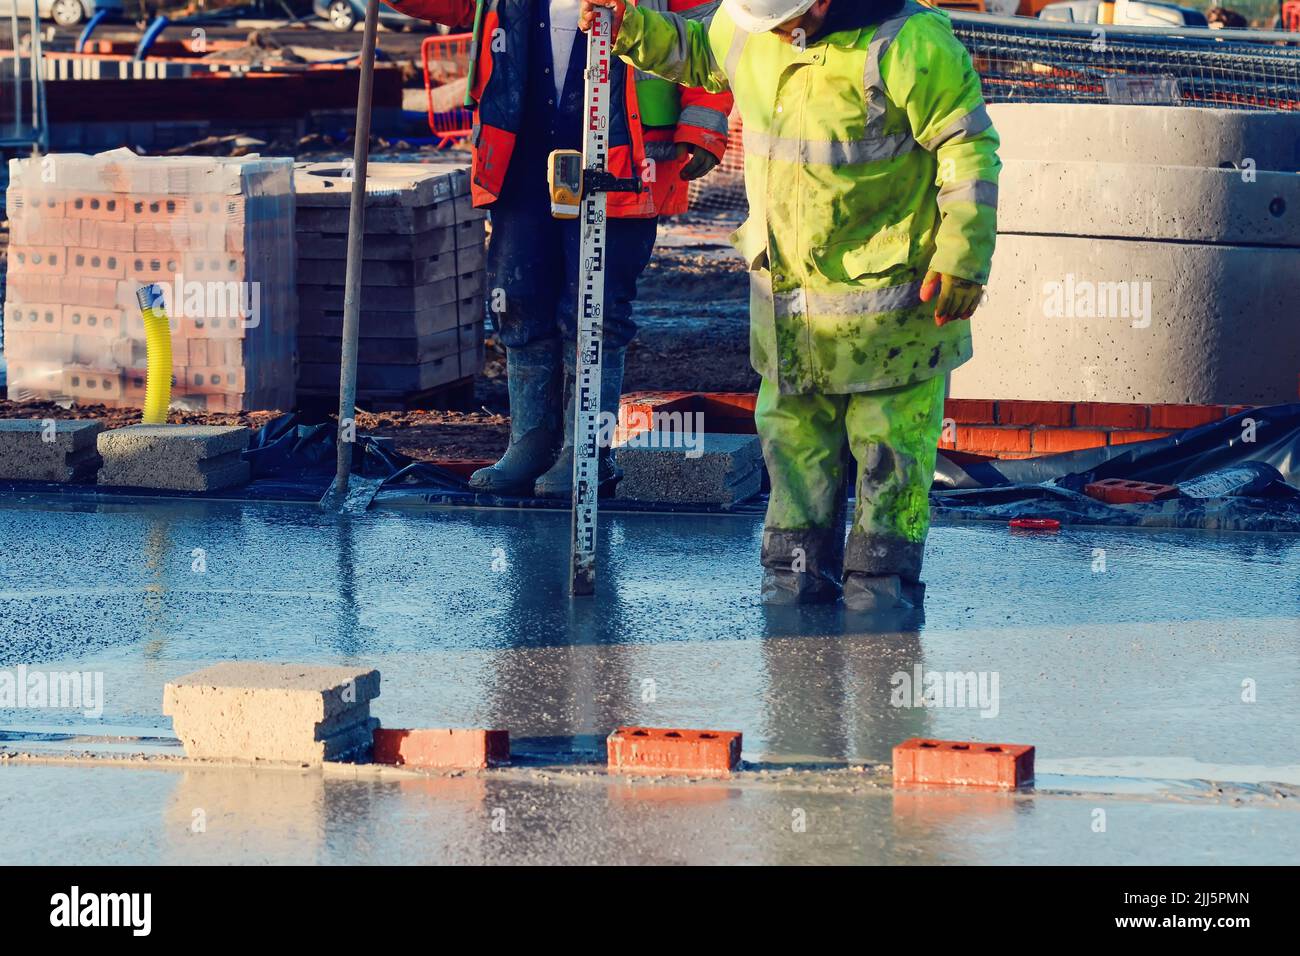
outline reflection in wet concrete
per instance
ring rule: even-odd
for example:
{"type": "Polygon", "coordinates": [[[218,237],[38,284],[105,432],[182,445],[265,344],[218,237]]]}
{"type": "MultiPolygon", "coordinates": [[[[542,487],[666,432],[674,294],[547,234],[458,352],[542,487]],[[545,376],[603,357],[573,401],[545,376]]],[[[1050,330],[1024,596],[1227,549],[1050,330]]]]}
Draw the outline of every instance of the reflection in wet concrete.
{"type": "Polygon", "coordinates": [[[320,863],[327,824],[327,788],[320,774],[275,768],[203,769],[181,771],[167,806],[163,827],[166,837],[165,864],[202,864],[211,862],[214,846],[238,846],[268,862],[298,865],[320,863]]]}
{"type": "MultiPolygon", "coordinates": [[[[742,730],[747,760],[758,763],[883,761],[900,738],[921,735],[1036,743],[1044,759],[1175,756],[1221,765],[1293,766],[1300,674],[1294,649],[1300,542],[1293,537],[1076,528],[1048,537],[1011,537],[1003,527],[936,527],[930,539],[926,620],[920,627],[869,628],[836,609],[783,623],[758,604],[760,520],[741,516],[604,515],[598,593],[591,601],[567,597],[568,515],[507,510],[375,511],[344,520],[315,508],[200,502],[53,509],[0,501],[0,665],[57,663],[106,672],[106,722],[167,730],[159,705],[165,680],[222,658],[359,663],[381,669],[384,692],[373,710],[389,726],[505,726],[540,757],[599,759],[604,733],[625,722],[742,730]],[[893,706],[891,676],[917,669],[998,676],[1001,695],[998,708],[893,706]],[[191,570],[194,548],[206,550],[206,574],[191,570]],[[1256,701],[1241,700],[1246,677],[1259,686],[1256,701]],[[1105,574],[1094,571],[1096,550],[1106,552],[1105,574]]],[[[73,722],[76,715],[0,713],[0,726],[73,722]]]]}

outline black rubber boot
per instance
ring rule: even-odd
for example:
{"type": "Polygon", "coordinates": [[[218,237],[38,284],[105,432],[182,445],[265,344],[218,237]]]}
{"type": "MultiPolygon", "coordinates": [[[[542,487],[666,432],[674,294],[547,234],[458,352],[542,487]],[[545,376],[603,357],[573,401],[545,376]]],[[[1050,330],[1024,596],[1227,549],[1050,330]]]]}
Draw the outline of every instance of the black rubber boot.
{"type": "MultiPolygon", "coordinates": [[[[552,467],[539,477],[534,486],[534,494],[541,498],[572,498],[576,352],[566,345],[565,359],[565,400],[563,414],[563,445],[552,467]]],[[[613,348],[606,346],[602,348],[600,411],[607,421],[617,422],[625,366],[626,348],[613,348]]],[[[613,428],[600,427],[597,437],[607,435],[609,440],[602,443],[599,449],[599,485],[603,489],[623,476],[614,463],[611,446],[613,428]]]]}
{"type": "Polygon", "coordinates": [[[919,610],[923,607],[925,586],[920,577],[924,556],[924,541],[912,542],[889,534],[863,531],[855,526],[849,533],[844,562],[844,601],[849,610],[865,611],[919,610]]]}
{"type": "Polygon", "coordinates": [[[832,603],[839,599],[841,592],[839,581],[843,549],[843,524],[837,521],[831,529],[765,530],[761,552],[761,560],[764,570],[761,586],[762,603],[773,605],[817,604],[832,603]]]}
{"type": "Polygon", "coordinates": [[[511,419],[509,446],[501,459],[491,466],[474,471],[469,480],[470,487],[479,492],[508,495],[531,495],[534,481],[554,463],[561,432],[559,409],[563,368],[560,339],[550,339],[525,346],[507,349],[507,378],[511,419]]]}
{"type": "Polygon", "coordinates": [[[925,588],[924,582],[907,582],[895,574],[881,575],[871,575],[850,571],[845,576],[843,587],[845,606],[850,610],[867,612],[886,611],[908,611],[923,609],[925,588]]]}

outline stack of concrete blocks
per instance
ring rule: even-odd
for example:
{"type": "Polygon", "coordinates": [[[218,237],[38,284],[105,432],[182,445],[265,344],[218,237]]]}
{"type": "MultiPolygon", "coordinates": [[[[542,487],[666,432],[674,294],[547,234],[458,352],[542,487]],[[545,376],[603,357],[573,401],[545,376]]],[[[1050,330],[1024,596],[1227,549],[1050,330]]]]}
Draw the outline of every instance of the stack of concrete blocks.
{"type": "Polygon", "coordinates": [[[617,485],[616,497],[624,500],[686,504],[733,505],[753,497],[761,492],[763,471],[761,446],[756,435],[704,433],[693,435],[694,448],[680,441],[662,439],[663,432],[641,432],[630,436],[615,447],[615,458],[624,475],[617,485]]]}
{"type": "Polygon", "coordinates": [[[250,429],[237,426],[166,425],[135,425],[99,433],[97,441],[98,451],[104,462],[97,479],[100,485],[188,491],[212,491],[246,484],[250,476],[250,465],[241,458],[250,438],[250,429]]]}
{"type": "Polygon", "coordinates": [[[7,201],[11,224],[4,348],[9,370],[9,395],[21,399],[52,399],[124,407],[141,407],[145,395],[146,342],[135,291],[150,282],[163,285],[172,326],[173,401],[182,408],[212,411],[291,408],[293,399],[296,298],[291,159],[140,156],[121,149],[95,155],[64,154],[10,161],[7,201]]]}
{"type": "Polygon", "coordinates": [[[0,419],[0,481],[78,482],[93,478],[101,463],[96,447],[96,437],[102,429],[102,423],[93,420],[0,419]]]}
{"type": "MultiPolygon", "coordinates": [[[[484,352],[485,213],[470,204],[468,167],[454,163],[420,164],[373,163],[368,167],[362,278],[357,400],[366,408],[404,407],[432,391],[473,377],[483,368],[484,352]]],[[[298,241],[300,396],[321,398],[338,396],[351,179],[339,164],[299,163],[295,171],[298,241]]]]}
{"type": "Polygon", "coordinates": [[[1078,104],[998,104],[988,108],[1002,141],[998,239],[986,301],[973,320],[974,359],[952,373],[950,395],[957,398],[1145,403],[1262,404],[1296,400],[1300,350],[1295,287],[1300,261],[1300,114],[1181,107],[1078,104]]]}
{"type": "Polygon", "coordinates": [[[164,687],[163,714],[172,717],[174,730],[189,757],[201,759],[289,762],[317,765],[360,755],[369,748],[379,722],[370,716],[370,702],[380,694],[380,674],[377,670],[248,662],[222,662],[172,681],[164,687]]]}

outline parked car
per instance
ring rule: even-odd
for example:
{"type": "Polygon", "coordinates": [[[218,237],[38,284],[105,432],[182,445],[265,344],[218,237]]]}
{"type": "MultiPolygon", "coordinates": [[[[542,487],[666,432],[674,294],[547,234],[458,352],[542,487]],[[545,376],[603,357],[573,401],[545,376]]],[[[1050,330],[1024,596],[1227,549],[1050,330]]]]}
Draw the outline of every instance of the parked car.
{"type": "MultiPolygon", "coordinates": [[[[313,0],[313,9],[317,16],[326,21],[330,28],[342,32],[350,31],[365,20],[366,0],[313,0]]],[[[379,23],[390,29],[431,31],[443,34],[469,31],[453,30],[443,25],[432,23],[408,16],[381,2],[378,9],[379,23]]]]}
{"type": "MultiPolygon", "coordinates": [[[[124,11],[123,0],[37,0],[39,18],[50,20],[61,26],[75,26],[87,20],[100,10],[109,10],[111,19],[121,17],[124,11]]],[[[32,4],[30,0],[0,0],[0,17],[7,18],[16,11],[20,18],[30,18],[32,4]]]]}
{"type": "MultiPolygon", "coordinates": [[[[1155,2],[1148,0],[1130,0],[1123,14],[1117,4],[1114,25],[1177,26],[1208,27],[1207,19],[1201,11],[1171,3],[1155,2]]],[[[1041,9],[1038,16],[1043,20],[1082,23],[1099,23],[1100,0],[1069,0],[1069,2],[1052,3],[1041,9]]]]}

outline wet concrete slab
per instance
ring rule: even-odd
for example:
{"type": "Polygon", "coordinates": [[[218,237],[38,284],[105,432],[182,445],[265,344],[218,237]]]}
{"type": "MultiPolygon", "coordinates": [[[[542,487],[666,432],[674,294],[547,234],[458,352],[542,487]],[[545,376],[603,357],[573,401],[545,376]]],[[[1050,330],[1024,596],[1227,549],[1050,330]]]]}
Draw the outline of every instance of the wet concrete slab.
{"type": "MultiPolygon", "coordinates": [[[[819,815],[836,814],[866,828],[841,852],[813,839],[788,845],[797,858],[899,862],[952,852],[973,863],[1057,854],[1063,861],[1151,862],[1279,856],[1300,841],[1300,820],[1283,797],[1217,800],[1200,780],[1300,785],[1295,728],[1300,712],[1300,537],[1083,528],[1050,535],[1015,533],[996,525],[939,526],[930,540],[926,621],[917,630],[874,632],[837,609],[770,614],[757,601],[759,520],[740,516],[605,515],[599,597],[573,604],[565,593],[568,516],[561,513],[450,509],[331,515],[312,508],[212,503],[64,507],[11,501],[0,505],[0,667],[103,672],[103,711],[0,708],[0,729],[100,734],[112,726],[168,735],[160,707],[164,682],[214,661],[235,658],[376,667],[384,679],[371,711],[387,725],[507,727],[525,768],[599,760],[605,733],[624,723],[743,730],[746,766],[835,772],[848,765],[887,762],[892,744],[916,735],[1036,744],[1040,777],[1058,791],[979,819],[971,832],[1021,827],[1047,843],[1041,851],[1001,849],[974,836],[952,848],[948,821],[935,821],[932,840],[892,841],[899,820],[890,788],[851,795],[813,788],[819,815]],[[1123,848],[1073,842],[1078,802],[1099,801],[1143,818],[1123,848]],[[973,699],[923,698],[928,674],[972,676],[973,699]]],[[[175,771],[18,766],[0,766],[1,805],[27,805],[35,788],[74,807],[79,787],[139,789],[150,823],[140,836],[102,834],[106,853],[174,859],[164,812],[177,785],[175,771]]],[[[443,850],[447,859],[555,854],[614,854],[620,840],[596,844],[566,829],[564,814],[611,814],[610,782],[580,776],[568,796],[538,803],[552,841],[493,850],[474,822],[396,860],[443,850]]],[[[411,817],[427,826],[460,812],[421,797],[403,804],[402,784],[327,780],[319,785],[345,809],[327,819],[340,839],[369,840],[366,828],[411,817]]],[[[716,812],[764,831],[790,825],[787,805],[744,786],[716,812]]],[[[695,858],[713,809],[663,810],[666,858],[695,858]]],[[[527,777],[480,781],[487,807],[499,788],[525,802],[559,792],[554,783],[527,777]]],[[[788,834],[757,841],[727,858],[759,860],[785,853],[788,834]]],[[[259,851],[233,840],[221,851],[234,859],[259,851]]]]}
{"type": "Polygon", "coordinates": [[[1270,803],[1199,799],[1100,799],[1096,795],[903,792],[869,782],[852,784],[820,774],[763,780],[674,782],[634,781],[594,773],[506,770],[482,774],[372,779],[264,768],[239,770],[17,765],[0,761],[0,809],[25,826],[5,825],[0,863],[241,864],[725,863],[952,864],[1237,864],[1290,861],[1300,815],[1270,803]],[[35,821],[25,801],[60,809],[58,827],[35,821]]]}

